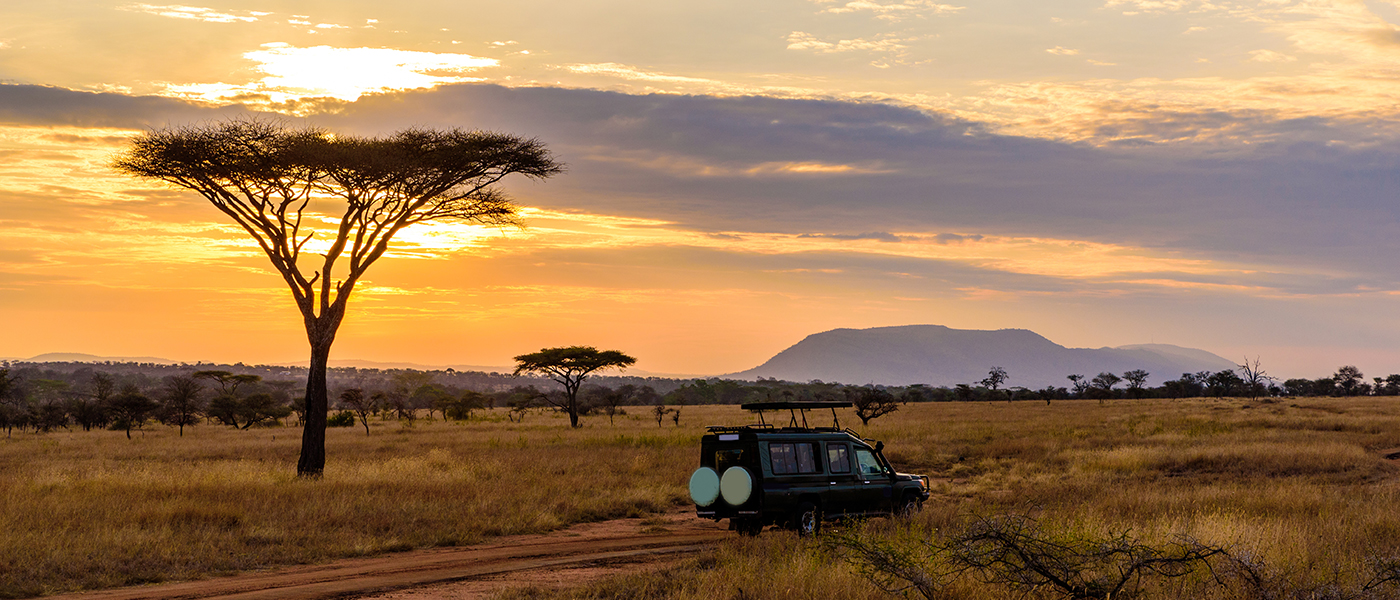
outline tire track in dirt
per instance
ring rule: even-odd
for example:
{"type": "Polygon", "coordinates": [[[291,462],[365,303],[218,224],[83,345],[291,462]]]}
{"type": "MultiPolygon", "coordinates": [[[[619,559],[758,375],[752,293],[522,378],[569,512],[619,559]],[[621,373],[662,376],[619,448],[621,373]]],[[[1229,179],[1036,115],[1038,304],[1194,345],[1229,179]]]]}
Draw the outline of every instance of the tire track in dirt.
{"type": "Polygon", "coordinates": [[[666,527],[643,528],[640,520],[630,519],[583,525],[546,535],[505,537],[479,546],[426,549],[367,558],[345,559],[325,564],[292,567],[204,580],[95,591],[47,597],[51,600],[182,600],[205,599],[234,600],[305,600],[360,597],[430,585],[489,578],[522,571],[562,568],[591,563],[644,562],[668,555],[678,556],[702,550],[734,535],[712,523],[699,521],[693,514],[668,514],[666,527]]]}

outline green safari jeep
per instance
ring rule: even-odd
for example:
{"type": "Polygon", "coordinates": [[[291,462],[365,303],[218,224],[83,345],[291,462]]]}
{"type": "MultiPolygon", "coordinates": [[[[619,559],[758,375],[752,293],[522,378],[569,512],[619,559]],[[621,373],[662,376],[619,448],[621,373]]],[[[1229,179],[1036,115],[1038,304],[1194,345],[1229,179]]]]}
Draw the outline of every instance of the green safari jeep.
{"type": "Polygon", "coordinates": [[[746,535],[755,535],[770,523],[791,528],[803,535],[817,534],[823,520],[862,516],[903,514],[917,511],[930,496],[928,476],[897,473],[882,454],[883,443],[864,439],[850,429],[840,429],[834,409],[852,406],[850,402],[779,402],[744,404],[741,408],[759,413],[760,424],[740,426],[711,426],[702,438],[700,464],[690,478],[689,489],[699,517],[715,520],[730,519],[730,529],[746,535]],[[806,418],[808,409],[832,409],[833,427],[808,427],[806,418]],[[776,426],[763,421],[763,410],[788,410],[792,416],[787,426],[776,426]]]}

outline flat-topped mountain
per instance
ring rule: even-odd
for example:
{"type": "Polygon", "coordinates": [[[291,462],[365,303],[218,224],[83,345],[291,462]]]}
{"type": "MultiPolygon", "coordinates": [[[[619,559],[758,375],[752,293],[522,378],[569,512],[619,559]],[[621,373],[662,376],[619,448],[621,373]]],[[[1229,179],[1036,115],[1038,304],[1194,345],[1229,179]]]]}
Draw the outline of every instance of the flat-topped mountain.
{"type": "Polygon", "coordinates": [[[1188,372],[1228,370],[1237,366],[1232,361],[1205,351],[1162,344],[1142,344],[1100,349],[1067,348],[1025,329],[981,330],[961,330],[935,325],[913,325],[860,329],[838,329],[811,335],[756,368],[724,376],[739,379],[771,378],[803,382],[816,379],[847,384],[907,385],[921,383],[939,386],[974,384],[986,377],[991,367],[1000,366],[1008,372],[1006,387],[1042,388],[1046,386],[1069,387],[1068,374],[1080,374],[1091,377],[1101,372],[1121,373],[1139,368],[1150,372],[1149,385],[1158,385],[1188,372]]]}

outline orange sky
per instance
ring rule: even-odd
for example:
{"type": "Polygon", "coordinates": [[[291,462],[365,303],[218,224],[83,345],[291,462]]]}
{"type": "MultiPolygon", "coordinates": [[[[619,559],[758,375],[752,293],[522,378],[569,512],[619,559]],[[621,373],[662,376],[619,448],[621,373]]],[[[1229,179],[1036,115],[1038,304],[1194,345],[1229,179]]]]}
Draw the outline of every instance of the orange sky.
{"type": "Polygon", "coordinates": [[[1028,328],[1070,347],[1170,342],[1231,357],[1258,356],[1279,375],[1321,376],[1349,363],[1374,376],[1399,371],[1394,193],[1399,153],[1395,135],[1400,12],[1394,3],[1274,0],[1248,3],[1122,0],[1059,6],[1009,1],[967,6],[926,1],[658,4],[649,2],[399,3],[348,2],[308,9],[291,2],[233,2],[210,7],[88,1],[62,7],[26,0],[0,7],[0,273],[1,357],[22,358],[54,350],[196,361],[304,361],[306,343],[288,294],[251,241],[196,195],[117,175],[106,166],[128,137],[146,128],[258,113],[370,136],[412,126],[493,128],[542,138],[570,170],[547,183],[510,182],[529,227],[510,231],[443,226],[408,231],[362,284],[332,357],[442,365],[509,365],[511,356],[547,346],[586,344],[629,351],[648,372],[714,374],[748,369],[811,333],[837,328],[931,323],[960,328],[1028,328]]]}

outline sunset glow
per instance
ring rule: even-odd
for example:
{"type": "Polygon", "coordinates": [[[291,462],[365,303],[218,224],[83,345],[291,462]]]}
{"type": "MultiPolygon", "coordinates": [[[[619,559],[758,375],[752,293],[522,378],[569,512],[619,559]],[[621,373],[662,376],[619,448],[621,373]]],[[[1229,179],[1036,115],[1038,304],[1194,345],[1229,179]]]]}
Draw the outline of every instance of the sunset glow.
{"type": "MultiPolygon", "coordinates": [[[[435,365],[508,365],[511,356],[550,345],[587,344],[627,349],[648,372],[716,374],[746,369],[810,334],[834,328],[930,323],[962,328],[1028,328],[1071,347],[1165,342],[1237,357],[1259,355],[1281,375],[1316,376],[1346,363],[1378,374],[1399,371],[1397,297],[1395,183],[1400,164],[1400,3],[1299,0],[1244,2],[1109,0],[1083,4],[806,0],[758,8],[728,4],[550,3],[523,8],[487,3],[412,2],[391,6],[355,1],[309,8],[300,2],[237,2],[204,6],[90,1],[78,9],[25,2],[0,11],[0,309],[10,322],[0,359],[55,351],[253,362],[304,360],[304,338],[284,284],[248,235],[194,193],[116,174],[109,162],[141,130],[230,118],[271,119],[355,135],[385,135],[408,127],[487,129],[540,138],[568,168],[547,182],[505,181],[521,209],[522,229],[436,222],[407,228],[357,291],[336,356],[435,365]]],[[[308,253],[323,252],[338,206],[317,201],[308,253]]]]}

